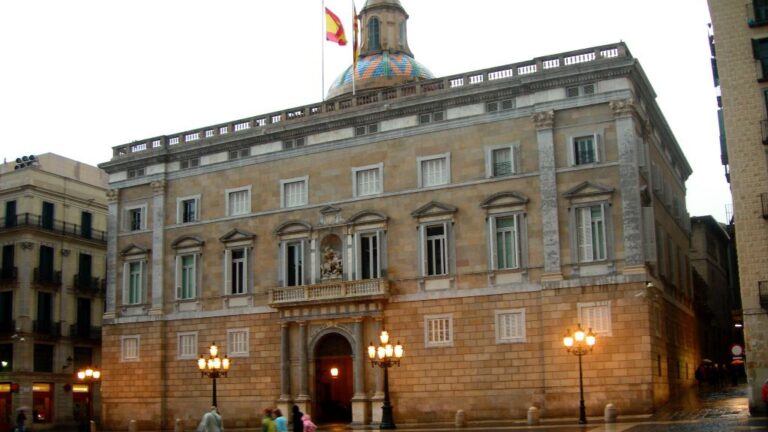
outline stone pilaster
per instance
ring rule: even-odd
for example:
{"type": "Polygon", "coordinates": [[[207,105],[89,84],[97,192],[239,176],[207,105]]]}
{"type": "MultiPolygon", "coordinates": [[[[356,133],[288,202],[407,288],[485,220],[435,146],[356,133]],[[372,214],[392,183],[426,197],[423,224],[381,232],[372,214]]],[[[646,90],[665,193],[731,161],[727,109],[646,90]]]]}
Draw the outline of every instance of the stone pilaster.
{"type": "Polygon", "coordinates": [[[106,287],[106,295],[105,299],[106,305],[105,312],[103,318],[106,323],[115,318],[116,304],[116,279],[118,263],[117,260],[119,209],[119,189],[109,189],[107,193],[108,212],[107,219],[107,245],[106,258],[107,262],[106,276],[107,280],[106,287]]]}
{"type": "Polygon", "coordinates": [[[294,403],[299,406],[300,410],[305,413],[311,414],[310,411],[311,406],[310,402],[309,389],[308,362],[307,339],[307,324],[304,320],[299,323],[299,394],[294,403]]]}
{"type": "Polygon", "coordinates": [[[363,332],[363,320],[360,318],[353,323],[354,334],[353,369],[353,389],[354,393],[352,399],[352,420],[353,424],[365,424],[367,420],[367,415],[369,402],[365,394],[364,383],[364,370],[366,353],[364,352],[365,346],[363,332]]]}
{"type": "Polygon", "coordinates": [[[290,401],[291,397],[290,366],[290,330],[289,323],[285,322],[281,324],[281,375],[280,384],[281,386],[280,401],[290,401]]]}
{"type": "Polygon", "coordinates": [[[152,270],[151,307],[150,314],[162,314],[163,302],[164,274],[164,231],[165,209],[165,200],[166,180],[159,180],[151,183],[153,193],[152,212],[152,270]]]}
{"type": "Polygon", "coordinates": [[[532,118],[536,127],[539,158],[539,175],[542,221],[544,264],[544,275],[541,279],[562,279],[560,252],[558,212],[558,198],[557,193],[554,136],[553,132],[555,116],[554,110],[534,113],[532,118]]]}
{"type": "MultiPolygon", "coordinates": [[[[373,397],[371,399],[371,424],[380,424],[382,417],[382,407],[384,399],[384,380],[383,373],[380,367],[376,367],[374,372],[375,388],[373,397]]],[[[383,327],[383,323],[381,318],[377,318],[374,323],[374,330],[376,339],[381,332],[383,327]]]]}

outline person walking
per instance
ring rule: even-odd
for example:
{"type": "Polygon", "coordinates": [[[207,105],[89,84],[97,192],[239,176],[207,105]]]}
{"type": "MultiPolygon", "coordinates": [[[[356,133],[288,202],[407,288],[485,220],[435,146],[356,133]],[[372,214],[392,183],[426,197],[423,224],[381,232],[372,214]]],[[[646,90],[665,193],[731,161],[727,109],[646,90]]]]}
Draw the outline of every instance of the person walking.
{"type": "Polygon", "coordinates": [[[27,417],[26,417],[24,409],[19,409],[18,412],[16,419],[16,430],[19,432],[24,432],[26,431],[25,424],[27,417]]]}
{"type": "Polygon", "coordinates": [[[204,414],[200,423],[197,429],[197,432],[224,432],[223,426],[222,419],[218,411],[216,406],[212,406],[210,410],[204,414]]]}
{"type": "Polygon", "coordinates": [[[293,405],[292,410],[292,428],[293,432],[304,432],[303,422],[302,418],[304,414],[302,413],[297,405],[293,405]]]}
{"type": "Polygon", "coordinates": [[[310,415],[306,414],[302,417],[303,425],[303,432],[316,432],[317,428],[317,427],[311,420],[311,419],[310,415]]]}
{"type": "Polygon", "coordinates": [[[273,419],[272,414],[272,409],[267,407],[264,411],[264,415],[262,419],[262,432],[276,432],[276,426],[273,419]]]}
{"type": "Polygon", "coordinates": [[[280,409],[278,408],[273,411],[274,416],[274,420],[277,432],[288,432],[288,424],[287,420],[283,415],[280,409]]]}

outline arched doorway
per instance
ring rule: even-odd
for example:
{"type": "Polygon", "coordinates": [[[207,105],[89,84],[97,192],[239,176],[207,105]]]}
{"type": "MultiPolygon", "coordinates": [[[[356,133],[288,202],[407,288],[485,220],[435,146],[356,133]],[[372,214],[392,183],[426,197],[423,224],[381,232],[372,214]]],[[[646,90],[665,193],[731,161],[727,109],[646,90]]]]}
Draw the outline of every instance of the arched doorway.
{"type": "Polygon", "coordinates": [[[315,387],[315,393],[313,410],[315,419],[319,422],[325,423],[340,422],[349,423],[352,419],[351,401],[353,393],[353,376],[352,349],[348,340],[338,333],[329,333],[318,340],[315,350],[315,377],[314,381],[315,387]],[[335,367],[338,371],[338,375],[333,377],[331,371],[335,367]]]}

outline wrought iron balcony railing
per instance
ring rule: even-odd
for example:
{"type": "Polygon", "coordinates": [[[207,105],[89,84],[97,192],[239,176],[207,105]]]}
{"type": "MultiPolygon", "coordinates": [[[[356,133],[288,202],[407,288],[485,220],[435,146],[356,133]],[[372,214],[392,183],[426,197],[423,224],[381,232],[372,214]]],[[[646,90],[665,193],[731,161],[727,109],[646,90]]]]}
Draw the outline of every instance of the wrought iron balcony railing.
{"type": "Polygon", "coordinates": [[[17,280],[18,275],[18,271],[17,267],[4,267],[0,269],[0,281],[5,282],[9,282],[17,280]]]}
{"type": "Polygon", "coordinates": [[[0,335],[10,335],[16,333],[16,331],[15,320],[0,320],[0,335]]]}
{"type": "Polygon", "coordinates": [[[58,322],[42,320],[34,320],[33,323],[33,332],[38,335],[52,337],[59,337],[61,333],[60,332],[60,323],[58,322]]]}
{"type": "Polygon", "coordinates": [[[318,284],[279,288],[275,288],[270,291],[270,304],[278,306],[307,303],[317,303],[376,298],[386,298],[389,294],[389,285],[387,279],[370,279],[365,280],[326,282],[318,284]]]}
{"type": "Polygon", "coordinates": [[[33,272],[33,278],[35,282],[40,284],[61,285],[61,271],[56,271],[49,269],[37,267],[33,272]]]}
{"type": "Polygon", "coordinates": [[[101,278],[93,277],[82,277],[78,274],[73,277],[73,284],[74,288],[80,291],[86,292],[90,292],[96,294],[104,292],[106,284],[106,280],[101,278]]]}
{"type": "Polygon", "coordinates": [[[63,235],[103,242],[107,242],[106,232],[88,227],[63,221],[46,219],[39,215],[28,213],[18,214],[11,218],[0,218],[0,231],[20,227],[30,227],[52,232],[63,235]]]}
{"type": "Polygon", "coordinates": [[[97,341],[101,340],[101,327],[89,326],[78,324],[72,324],[70,327],[70,337],[73,338],[86,340],[97,341]]]}

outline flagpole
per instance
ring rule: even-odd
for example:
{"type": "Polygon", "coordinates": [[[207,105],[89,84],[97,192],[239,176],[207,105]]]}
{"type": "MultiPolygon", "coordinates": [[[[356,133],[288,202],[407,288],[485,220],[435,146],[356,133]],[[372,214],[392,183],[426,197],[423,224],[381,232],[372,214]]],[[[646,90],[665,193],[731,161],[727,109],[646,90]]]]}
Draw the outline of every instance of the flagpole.
{"type": "Polygon", "coordinates": [[[322,0],[321,5],[322,8],[321,13],[322,22],[321,20],[321,54],[322,58],[321,63],[321,96],[323,103],[325,100],[325,95],[324,90],[325,86],[324,75],[324,57],[325,35],[325,23],[326,19],[325,14],[325,0],[322,0]]]}

